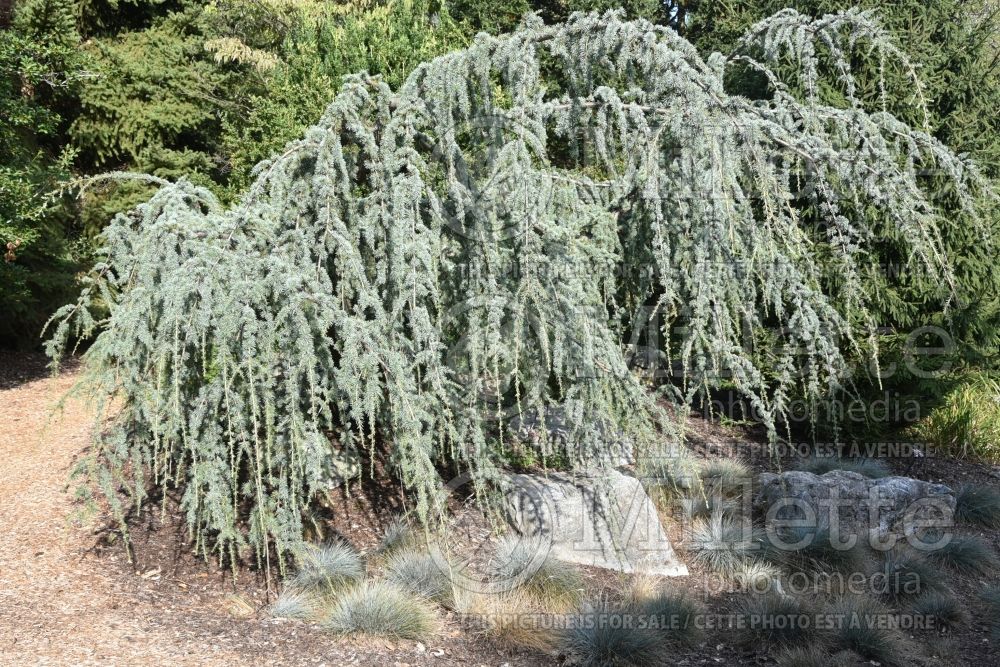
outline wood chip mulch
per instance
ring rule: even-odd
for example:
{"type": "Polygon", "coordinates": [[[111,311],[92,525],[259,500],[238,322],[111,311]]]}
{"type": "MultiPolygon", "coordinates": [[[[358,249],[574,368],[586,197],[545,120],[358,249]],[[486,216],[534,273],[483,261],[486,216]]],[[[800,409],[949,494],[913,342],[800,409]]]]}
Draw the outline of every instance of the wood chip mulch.
{"type": "Polygon", "coordinates": [[[336,639],[311,624],[271,619],[266,612],[266,588],[251,575],[234,582],[231,572],[216,569],[188,555],[180,568],[148,543],[136,548],[136,563],[129,563],[119,545],[106,545],[106,533],[95,529],[94,519],[79,521],[80,504],[73,500],[72,467],[89,443],[93,417],[91,408],[81,399],[68,400],[61,410],[53,411],[80,374],[72,363],[58,378],[48,375],[40,355],[0,353],[0,414],[6,422],[0,432],[0,665],[371,665],[398,667],[441,665],[485,666],[554,664],[551,656],[514,653],[462,633],[455,622],[445,618],[441,632],[426,644],[362,639],[336,639]]]}

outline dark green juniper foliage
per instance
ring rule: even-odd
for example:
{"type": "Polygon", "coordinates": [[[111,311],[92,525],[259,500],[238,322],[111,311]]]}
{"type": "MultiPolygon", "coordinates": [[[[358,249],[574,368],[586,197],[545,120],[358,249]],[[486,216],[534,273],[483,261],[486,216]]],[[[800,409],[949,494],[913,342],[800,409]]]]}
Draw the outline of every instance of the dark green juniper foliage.
{"type": "Polygon", "coordinates": [[[362,71],[380,75],[393,87],[400,85],[418,64],[435,56],[463,46],[469,41],[446,7],[432,0],[417,0],[353,5],[315,3],[299,7],[292,5],[274,21],[286,26],[279,44],[265,53],[273,52],[277,62],[263,74],[265,89],[249,96],[244,104],[225,109],[222,140],[227,161],[232,170],[228,175],[229,187],[242,189],[252,181],[251,172],[257,163],[282,150],[285,144],[301,137],[305,130],[319,118],[340,87],[344,76],[362,71]]]}
{"type": "Polygon", "coordinates": [[[971,218],[987,185],[971,163],[880,109],[866,110],[856,96],[848,62],[866,54],[893,69],[914,69],[869,14],[849,12],[815,20],[787,11],[755,26],[744,42],[762,46],[754,66],[776,77],[767,64],[788,54],[800,60],[804,79],[818,84],[817,42],[827,43],[845,97],[840,105],[825,104],[811,86],[798,97],[781,86],[765,101],[727,94],[722,82],[735,56],[702,56],[674,31],[612,14],[575,15],[565,24],[546,26],[533,17],[511,36],[478,36],[472,46],[419,66],[397,91],[367,75],[349,79],[317,125],[255,171],[255,182],[236,204],[226,209],[208,190],[184,180],[166,185],[132,213],[116,217],[106,231],[104,255],[77,304],[61,310],[49,351],[57,359],[71,336],[99,333],[87,355],[96,389],[121,407],[94,449],[93,471],[109,497],[123,484],[140,504],[152,484],[177,488],[198,548],[232,554],[247,542],[262,557],[271,542],[279,555],[299,543],[302,510],[326,482],[334,438],[345,448],[391,443],[397,473],[412,492],[417,515],[427,520],[439,509],[440,463],[471,472],[480,493],[495,479],[504,446],[500,423],[517,412],[561,409],[571,433],[563,440],[538,444],[544,455],[558,453],[574,465],[605,464],[603,431],[612,424],[643,452],[677,435],[667,412],[628,369],[621,343],[638,309],[652,305],[686,379],[671,397],[687,402],[722,374],[755,405],[772,437],[794,392],[817,399],[840,386],[855,323],[867,320],[863,249],[872,231],[889,224],[905,239],[914,271],[951,280],[941,249],[938,212],[915,172],[930,166],[947,175],[971,218]],[[827,238],[825,252],[837,265],[844,282],[824,294],[813,239],[791,205],[804,186],[815,197],[827,238]],[[741,347],[742,331],[782,322],[766,376],[757,357],[741,347]],[[89,312],[100,301],[110,310],[100,328],[89,312]],[[874,213],[848,217],[845,202],[874,213]]]}

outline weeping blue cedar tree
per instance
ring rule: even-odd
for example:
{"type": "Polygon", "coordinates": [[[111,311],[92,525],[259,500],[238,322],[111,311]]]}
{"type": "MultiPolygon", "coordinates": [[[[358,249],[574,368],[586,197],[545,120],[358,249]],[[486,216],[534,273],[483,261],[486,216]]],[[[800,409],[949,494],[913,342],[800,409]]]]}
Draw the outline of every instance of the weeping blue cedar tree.
{"type": "Polygon", "coordinates": [[[76,304],[61,309],[48,351],[58,360],[73,337],[97,335],[86,356],[92,385],[110,412],[93,451],[90,471],[119,515],[122,488],[139,505],[154,487],[177,489],[200,551],[224,558],[246,547],[280,559],[302,539],[302,512],[325,487],[336,448],[391,445],[395,468],[422,518],[441,512],[439,464],[467,471],[482,492],[498,479],[504,446],[503,424],[515,415],[560,412],[570,430],[565,440],[537,442],[542,457],[557,454],[577,467],[609,464],[606,434],[613,427],[637,450],[652,455],[677,435],[676,411],[663,406],[684,403],[725,376],[752,402],[773,438],[794,394],[818,399],[842,388],[847,354],[872,333],[863,271],[873,230],[889,223],[908,244],[910,268],[949,283],[935,203],[921,187],[919,169],[935,169],[953,182],[961,204],[974,219],[989,188],[973,166],[924,132],[858,100],[849,63],[860,55],[913,76],[913,67],[870,14],[854,11],[812,19],[787,10],[753,26],[734,54],[703,57],[674,31],[616,13],[578,14],[555,26],[532,17],[506,37],[478,36],[470,47],[421,64],[396,91],[376,77],[350,76],[317,125],[255,169],[253,185],[227,209],[207,190],[188,181],[160,182],[152,199],[109,224],[103,255],[76,304]],[[684,380],[652,393],[628,368],[623,341],[639,308],[654,309],[684,380]],[[727,94],[722,80],[736,61],[772,78],[774,95],[760,101],[727,94]],[[741,345],[743,331],[767,326],[776,331],[766,374],[758,356],[741,345]],[[822,61],[832,67],[846,102],[836,107],[820,100],[822,61]],[[814,202],[824,238],[820,248],[793,203],[804,196],[814,202]],[[783,84],[772,63],[790,59],[800,64],[796,86],[783,84]],[[826,288],[820,276],[833,265],[843,279],[826,288]]]}

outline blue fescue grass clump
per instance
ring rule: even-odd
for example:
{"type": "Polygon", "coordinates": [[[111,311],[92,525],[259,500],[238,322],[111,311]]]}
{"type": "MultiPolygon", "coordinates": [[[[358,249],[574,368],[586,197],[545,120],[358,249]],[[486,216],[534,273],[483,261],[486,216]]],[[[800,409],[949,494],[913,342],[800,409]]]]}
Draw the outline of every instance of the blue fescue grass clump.
{"type": "Polygon", "coordinates": [[[662,664],[663,636],[658,630],[636,628],[631,616],[637,611],[630,607],[615,607],[608,600],[602,600],[593,605],[588,605],[570,620],[570,625],[564,635],[562,650],[578,667],[651,667],[662,664]]]}
{"type": "Polygon", "coordinates": [[[697,522],[693,527],[686,546],[690,557],[693,561],[722,576],[729,577],[740,571],[748,563],[761,553],[763,534],[746,522],[734,516],[717,514],[708,519],[697,522]]]}
{"type": "Polygon", "coordinates": [[[925,594],[915,599],[910,607],[911,613],[933,619],[937,629],[950,629],[965,624],[968,620],[968,613],[959,601],[951,594],[941,591],[933,591],[925,594]]]}
{"type": "Polygon", "coordinates": [[[674,642],[684,645],[693,645],[702,635],[697,617],[702,611],[701,607],[693,600],[686,595],[667,591],[662,591],[649,598],[638,602],[630,607],[642,618],[647,626],[656,629],[663,641],[674,642]]]}
{"type": "Polygon", "coordinates": [[[872,598],[861,595],[848,595],[835,602],[830,611],[839,621],[832,635],[832,639],[834,646],[852,651],[867,659],[876,661],[886,665],[897,665],[903,654],[900,637],[883,622],[888,614],[888,609],[872,598]]]}
{"type": "Polygon", "coordinates": [[[846,575],[857,573],[865,573],[869,567],[869,549],[860,538],[849,548],[840,543],[849,535],[841,534],[839,541],[835,541],[829,529],[806,526],[796,526],[783,529],[765,541],[763,557],[792,571],[812,573],[834,572],[846,575]]]}
{"type": "Polygon", "coordinates": [[[1000,491],[990,486],[980,485],[964,485],[956,492],[956,502],[955,517],[958,521],[994,529],[1000,528],[1000,491]]]}
{"type": "Polygon", "coordinates": [[[281,618],[303,620],[309,620],[315,617],[319,612],[321,605],[316,596],[310,591],[304,590],[290,586],[286,586],[272,605],[270,609],[271,615],[276,618],[281,618]]]}
{"type": "Polygon", "coordinates": [[[708,494],[733,495],[739,495],[751,479],[752,474],[746,463],[742,459],[720,458],[708,460],[703,462],[699,471],[701,481],[708,494]]]}
{"type": "Polygon", "coordinates": [[[982,600],[986,603],[988,612],[987,615],[991,627],[992,633],[995,638],[1000,638],[1000,585],[993,585],[986,589],[982,594],[982,600]]]}
{"type": "Polygon", "coordinates": [[[915,598],[930,592],[943,590],[946,584],[946,574],[939,565],[929,560],[925,555],[908,548],[897,547],[883,553],[880,570],[876,575],[880,584],[877,591],[891,601],[896,603],[915,598]]]}
{"type": "Polygon", "coordinates": [[[779,667],[854,667],[861,659],[852,652],[843,651],[833,654],[824,646],[809,646],[791,648],[784,650],[776,656],[776,661],[779,667]]]}
{"type": "Polygon", "coordinates": [[[396,639],[425,639],[433,632],[436,624],[434,615],[422,599],[387,582],[366,582],[345,590],[338,595],[321,625],[336,634],[346,635],[359,634],[396,639]]]}
{"type": "Polygon", "coordinates": [[[945,545],[928,551],[928,558],[959,573],[967,575],[987,575],[993,572],[998,566],[997,558],[990,546],[981,538],[973,536],[953,536],[945,545]]]}
{"type": "Polygon", "coordinates": [[[323,545],[304,545],[297,556],[298,570],[289,583],[296,588],[321,594],[331,593],[360,581],[365,576],[365,566],[360,556],[354,548],[344,542],[333,542],[323,545]]]}
{"type": "Polygon", "coordinates": [[[787,647],[804,644],[812,640],[816,633],[815,624],[811,622],[813,617],[812,606],[798,597],[782,594],[778,592],[770,592],[762,594],[753,595],[741,602],[740,610],[745,622],[741,637],[743,643],[787,647]]]}
{"type": "Polygon", "coordinates": [[[520,588],[527,593],[557,606],[574,605],[583,596],[583,577],[579,570],[570,564],[557,561],[548,554],[548,544],[542,539],[521,537],[515,535],[506,537],[498,542],[491,566],[493,576],[499,581],[510,582],[511,586],[520,588]]]}
{"type": "Polygon", "coordinates": [[[454,606],[454,597],[452,583],[445,563],[439,563],[430,553],[413,550],[407,550],[395,553],[386,564],[386,579],[400,588],[447,607],[454,606]]]}
{"type": "Polygon", "coordinates": [[[407,546],[413,539],[413,532],[409,523],[402,517],[396,517],[389,523],[384,532],[377,548],[377,553],[383,556],[387,556],[407,546]]]}

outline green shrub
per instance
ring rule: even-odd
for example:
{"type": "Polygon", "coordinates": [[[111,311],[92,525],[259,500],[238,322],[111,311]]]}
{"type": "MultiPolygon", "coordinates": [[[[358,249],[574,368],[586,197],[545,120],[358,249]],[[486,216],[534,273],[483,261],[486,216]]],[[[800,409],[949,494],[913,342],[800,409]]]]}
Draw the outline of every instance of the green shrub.
{"type": "Polygon", "coordinates": [[[71,200],[67,197],[49,197],[50,192],[71,176],[71,167],[76,154],[70,147],[60,145],[60,131],[66,120],[62,113],[72,110],[76,88],[90,75],[79,45],[80,37],[76,25],[76,3],[69,0],[26,0],[4,6],[7,22],[0,29],[0,312],[0,347],[32,348],[39,345],[39,335],[49,315],[77,289],[73,275],[81,269],[80,258],[84,244],[73,241],[79,233],[71,200]]]}
{"type": "Polygon", "coordinates": [[[392,556],[386,565],[386,579],[400,588],[448,607],[453,606],[454,602],[452,585],[449,574],[430,553],[407,550],[392,556]]]}
{"type": "Polygon", "coordinates": [[[280,20],[288,25],[284,37],[275,49],[280,64],[265,73],[266,83],[264,90],[246,101],[248,108],[227,112],[220,139],[233,170],[230,178],[234,187],[244,188],[250,184],[254,166],[282,151],[287,144],[299,138],[321,116],[339,89],[344,77],[361,72],[381,76],[396,89],[419,64],[434,57],[466,45],[468,38],[451,14],[441,6],[425,0],[402,1],[391,0],[387,2],[327,5],[323,3],[290,4],[291,11],[280,20]]]}
{"type": "Polygon", "coordinates": [[[973,373],[962,379],[957,386],[946,394],[940,405],[934,408],[929,415],[915,426],[913,430],[915,436],[933,445],[937,453],[955,456],[976,458],[1000,464],[1000,382],[994,377],[985,373],[973,373]]]}
{"type": "Polygon", "coordinates": [[[1000,528],[1000,492],[991,486],[977,485],[964,485],[956,492],[956,501],[955,518],[960,521],[990,528],[1000,528]]]}
{"type": "Polygon", "coordinates": [[[324,545],[304,545],[298,556],[298,570],[289,583],[295,588],[305,591],[324,593],[333,592],[356,583],[364,577],[365,567],[358,553],[350,546],[340,541],[324,545]]]}
{"type": "Polygon", "coordinates": [[[419,598],[390,584],[382,582],[365,582],[345,591],[338,596],[322,624],[326,628],[338,634],[363,634],[371,636],[401,639],[425,640],[434,631],[436,624],[434,615],[419,598]]]}
{"type": "Polygon", "coordinates": [[[953,536],[944,546],[928,551],[927,557],[935,562],[946,566],[960,573],[968,575],[977,574],[988,574],[998,566],[997,559],[990,546],[980,538],[965,536],[953,536]]]}

